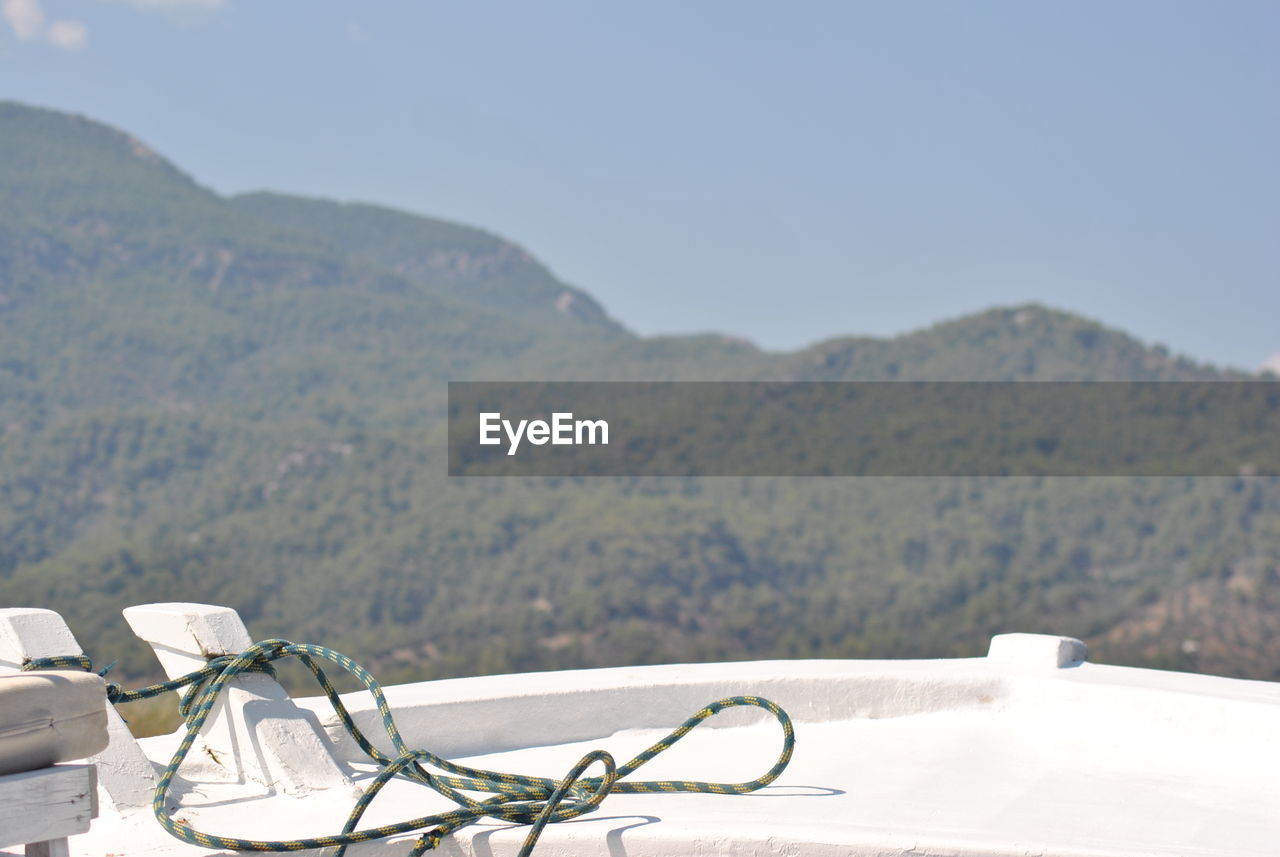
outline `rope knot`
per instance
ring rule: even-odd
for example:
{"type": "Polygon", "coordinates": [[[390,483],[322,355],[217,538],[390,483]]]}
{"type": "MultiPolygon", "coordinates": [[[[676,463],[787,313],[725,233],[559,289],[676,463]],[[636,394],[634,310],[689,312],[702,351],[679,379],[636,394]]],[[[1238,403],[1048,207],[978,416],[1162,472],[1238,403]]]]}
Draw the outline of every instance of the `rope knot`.
{"type": "Polygon", "coordinates": [[[409,855],[409,857],[421,857],[426,851],[433,850],[440,845],[444,835],[437,830],[433,830],[419,837],[409,855]]]}

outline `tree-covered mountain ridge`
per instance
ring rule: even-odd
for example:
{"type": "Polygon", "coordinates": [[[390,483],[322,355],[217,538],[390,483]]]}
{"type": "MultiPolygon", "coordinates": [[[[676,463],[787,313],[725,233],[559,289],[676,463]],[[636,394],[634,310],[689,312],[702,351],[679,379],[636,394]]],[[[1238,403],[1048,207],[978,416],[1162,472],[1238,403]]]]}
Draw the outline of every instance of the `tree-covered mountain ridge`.
{"type": "Polygon", "coordinates": [[[133,677],[153,668],[118,616],[120,606],[154,600],[200,600],[237,606],[256,633],[336,644],[394,680],[512,670],[723,658],[974,655],[992,632],[1033,629],[1084,637],[1099,659],[1273,678],[1280,676],[1280,486],[1272,479],[787,479],[447,480],[442,407],[448,379],[1185,380],[1247,377],[1179,357],[1096,322],[1039,305],[992,309],[893,338],[835,338],[792,353],[766,352],[730,335],[638,337],[518,246],[478,229],[373,206],[263,193],[225,198],[205,189],[132,136],[80,117],[5,102],[0,122],[0,603],[46,606],[63,612],[89,648],[133,677]]]}

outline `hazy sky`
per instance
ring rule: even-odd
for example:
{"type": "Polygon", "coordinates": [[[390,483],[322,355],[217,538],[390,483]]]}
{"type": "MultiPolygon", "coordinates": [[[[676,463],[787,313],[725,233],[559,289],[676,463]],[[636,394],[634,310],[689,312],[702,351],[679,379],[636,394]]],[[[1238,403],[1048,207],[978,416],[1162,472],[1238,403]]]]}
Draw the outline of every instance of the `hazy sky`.
{"type": "Polygon", "coordinates": [[[1038,301],[1080,312],[1199,358],[1252,369],[1280,350],[1280,2],[936,2],[821,3],[677,2],[254,2],[239,0],[0,0],[0,97],[82,112],[128,129],[221,193],[266,188],[382,203],[487,227],[524,245],[566,280],[595,294],[615,316],[640,333],[726,330],[779,349],[845,333],[891,334],[994,305],[1038,301]]]}

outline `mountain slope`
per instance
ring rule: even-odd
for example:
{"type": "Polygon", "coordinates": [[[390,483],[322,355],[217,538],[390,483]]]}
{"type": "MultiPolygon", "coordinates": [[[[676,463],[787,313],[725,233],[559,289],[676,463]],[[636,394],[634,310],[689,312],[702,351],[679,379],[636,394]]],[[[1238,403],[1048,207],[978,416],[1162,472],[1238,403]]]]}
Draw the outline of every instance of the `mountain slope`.
{"type": "Polygon", "coordinates": [[[281,408],[318,383],[350,390],[377,376],[385,392],[424,376],[434,379],[518,357],[549,335],[589,339],[624,335],[590,300],[554,282],[544,270],[506,244],[476,230],[431,221],[428,226],[458,247],[473,245],[520,262],[515,272],[487,267],[452,273],[415,270],[404,275],[337,246],[322,235],[274,224],[208,192],[130,136],[77,117],[8,104],[0,106],[0,196],[6,203],[0,225],[0,401],[41,422],[51,408],[124,403],[187,406],[218,401],[267,400],[281,408]],[[529,312],[531,288],[548,310],[538,319],[529,312]],[[571,296],[561,313],[550,294],[571,296]]]}
{"type": "Polygon", "coordinates": [[[566,317],[588,324],[591,331],[605,336],[624,332],[589,295],[558,282],[545,267],[516,245],[480,230],[371,205],[332,202],[263,192],[234,197],[231,204],[257,219],[319,238],[346,252],[396,274],[425,289],[522,318],[556,322],[566,317]]]}
{"type": "Polygon", "coordinates": [[[1094,321],[1039,305],[994,309],[942,323],[889,340],[862,338],[833,339],[808,348],[794,355],[795,374],[808,380],[908,380],[1063,381],[1113,380],[1147,381],[1244,379],[1245,373],[1222,371],[1170,354],[1163,346],[1150,347],[1119,330],[1108,328],[1094,321]]]}
{"type": "Polygon", "coordinates": [[[0,491],[0,602],[60,609],[99,659],[122,658],[121,675],[137,678],[154,668],[118,618],[119,607],[149,600],[208,600],[238,607],[256,632],[336,644],[393,679],[527,669],[712,658],[977,654],[992,632],[1037,629],[1086,637],[1099,658],[1274,678],[1280,662],[1280,603],[1271,584],[1280,570],[1280,485],[1273,479],[451,480],[444,477],[444,381],[469,378],[660,379],[1207,379],[1231,377],[1077,316],[1038,306],[993,309],[891,339],[834,339],[794,353],[769,353],[729,336],[635,338],[512,244],[477,230],[384,209],[259,193],[229,201],[207,191],[127,135],[75,116],[0,104],[0,491]]]}

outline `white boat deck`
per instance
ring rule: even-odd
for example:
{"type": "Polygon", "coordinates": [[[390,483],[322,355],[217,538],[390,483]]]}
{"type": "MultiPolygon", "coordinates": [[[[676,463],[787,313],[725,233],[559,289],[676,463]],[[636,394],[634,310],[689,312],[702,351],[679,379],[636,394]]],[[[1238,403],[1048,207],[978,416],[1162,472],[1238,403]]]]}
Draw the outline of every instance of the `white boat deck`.
{"type": "MultiPolygon", "coordinates": [[[[737,694],[761,695],[780,703],[796,721],[796,753],[790,766],[774,784],[751,795],[614,794],[590,815],[546,828],[536,855],[918,855],[1108,857],[1275,857],[1280,848],[1280,684],[1088,664],[1076,642],[1031,634],[997,636],[987,658],[932,661],[785,661],[627,668],[451,680],[387,687],[388,700],[407,742],[480,767],[559,778],[588,750],[604,748],[624,762],[711,700],[737,694]]],[[[308,759],[268,745],[289,730],[208,737],[209,752],[194,753],[173,796],[183,805],[179,817],[208,833],[278,839],[337,832],[371,770],[321,698],[297,699],[293,727],[306,722],[303,745],[327,754],[308,772],[308,759]]],[[[716,716],[634,775],[644,779],[747,780],[769,769],[781,746],[781,729],[765,712],[737,708],[716,716]]],[[[147,807],[116,806],[70,843],[73,855],[177,855],[218,853],[187,845],[163,832],[147,807]]],[[[489,821],[447,837],[436,854],[500,857],[517,853],[527,828],[489,821]]],[[[451,803],[424,787],[397,781],[374,804],[361,827],[450,809],[451,803]]],[[[351,846],[350,855],[407,854],[415,837],[351,846]]],[[[381,731],[367,696],[352,695],[351,709],[371,737],[381,731]]],[[[160,766],[167,762],[175,735],[141,741],[143,752],[160,766]]],[[[259,696],[244,703],[241,717],[282,704],[259,696]]]]}

